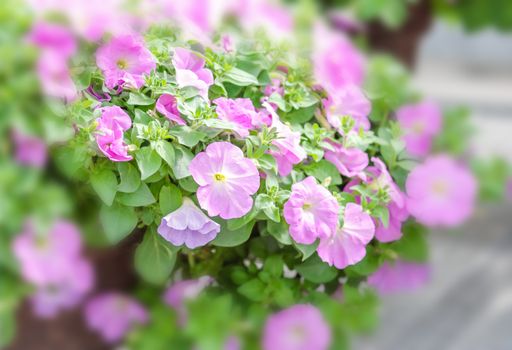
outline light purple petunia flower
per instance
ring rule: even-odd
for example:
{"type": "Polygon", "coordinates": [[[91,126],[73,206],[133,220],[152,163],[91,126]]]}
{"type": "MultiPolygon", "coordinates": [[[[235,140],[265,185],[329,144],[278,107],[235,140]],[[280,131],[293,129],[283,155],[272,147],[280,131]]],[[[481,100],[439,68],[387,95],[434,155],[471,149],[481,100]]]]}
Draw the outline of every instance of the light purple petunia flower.
{"type": "Polygon", "coordinates": [[[176,80],[180,88],[187,87],[193,87],[197,89],[200,95],[206,100],[208,100],[208,89],[213,83],[213,73],[208,69],[204,68],[205,64],[204,59],[200,58],[197,54],[189,50],[182,48],[175,48],[174,55],[172,61],[176,71],[176,80]]]}
{"type": "Polygon", "coordinates": [[[327,140],[327,141],[335,150],[325,149],[324,158],[336,166],[336,167],[341,174],[347,177],[353,177],[359,174],[367,167],[369,162],[368,155],[363,151],[358,148],[346,148],[335,142],[327,140]]]}
{"type": "Polygon", "coordinates": [[[350,116],[354,121],[354,128],[356,131],[361,128],[366,131],[370,129],[370,123],[368,116],[371,111],[371,104],[359,87],[354,85],[349,85],[334,91],[327,99],[323,100],[323,106],[325,110],[329,124],[342,133],[341,117],[346,116],[350,116]]]}
{"type": "Polygon", "coordinates": [[[339,207],[338,203],[331,193],[324,187],[318,184],[314,177],[310,176],[305,179],[292,185],[292,192],[288,200],[284,205],[283,215],[286,221],[289,225],[289,232],[292,237],[297,243],[306,244],[312,244],[317,238],[324,237],[329,237],[333,235],[336,229],[338,222],[338,215],[339,207]]]}
{"type": "Polygon", "coordinates": [[[132,121],[126,112],[117,106],[111,106],[107,107],[103,107],[101,117],[97,119],[98,124],[97,128],[96,139],[99,149],[112,161],[117,162],[128,161],[132,159],[132,156],[128,155],[128,148],[123,139],[124,131],[128,130],[132,125],[132,121]]]}
{"type": "Polygon", "coordinates": [[[248,213],[252,207],[253,203],[252,195],[257,192],[260,185],[260,178],[257,168],[251,159],[245,158],[242,150],[228,142],[215,142],[207,146],[206,150],[196,155],[189,164],[189,169],[193,178],[198,185],[197,196],[200,206],[207,211],[209,216],[219,216],[224,219],[238,218],[248,213]]]}
{"type": "Polygon", "coordinates": [[[90,329],[97,331],[101,335],[106,342],[113,343],[118,342],[138,324],[143,324],[148,322],[148,314],[145,308],[136,300],[124,294],[114,292],[110,292],[95,297],[88,302],[84,310],[86,322],[90,329]]]}
{"type": "Polygon", "coordinates": [[[382,295],[413,291],[426,284],[430,278],[430,269],[428,265],[420,263],[402,261],[400,260],[393,263],[389,262],[385,262],[372,274],[367,279],[368,284],[373,287],[382,295]]]}
{"type": "Polygon", "coordinates": [[[396,117],[404,134],[403,139],[405,142],[407,152],[414,156],[422,157],[428,155],[431,149],[433,138],[441,131],[442,125],[442,114],[438,104],[426,101],[416,104],[401,106],[396,113],[396,117]]]}
{"type": "Polygon", "coordinates": [[[45,166],[47,159],[47,147],[45,143],[42,139],[22,133],[16,130],[12,131],[12,137],[15,148],[15,152],[14,157],[18,164],[32,167],[37,168],[41,168],[45,166]]]}
{"type": "Polygon", "coordinates": [[[409,212],[406,207],[405,204],[401,207],[400,207],[393,201],[388,204],[389,218],[388,226],[384,226],[381,220],[375,220],[376,226],[375,236],[378,241],[385,243],[395,241],[401,238],[403,234],[402,231],[402,224],[406,221],[409,216],[409,212]]]}
{"type": "Polygon", "coordinates": [[[220,231],[220,225],[213,221],[196,206],[191,199],[185,197],[181,207],[162,218],[162,221],[158,229],[158,233],[165,239],[176,246],[184,245],[191,249],[203,246],[214,239],[220,231]]]}
{"type": "Polygon", "coordinates": [[[247,98],[243,98],[231,99],[223,97],[219,97],[212,102],[217,105],[216,110],[219,119],[233,123],[235,127],[235,131],[239,137],[244,138],[249,135],[249,130],[256,128],[255,122],[258,118],[258,113],[255,109],[251,100],[247,98]]]}
{"type": "Polygon", "coordinates": [[[465,166],[459,163],[449,155],[435,155],[426,159],[424,163],[419,165],[411,171],[406,181],[407,203],[407,208],[417,221],[427,226],[433,226],[452,227],[461,224],[470,217],[473,211],[477,193],[477,183],[471,171],[465,166]]]}
{"type": "Polygon", "coordinates": [[[67,102],[73,101],[77,95],[77,89],[71,77],[70,72],[66,58],[52,50],[46,50],[41,53],[38,59],[36,69],[41,88],[45,95],[52,97],[64,99],[67,102]]]}
{"type": "Polygon", "coordinates": [[[343,226],[337,229],[335,233],[327,237],[320,238],[320,243],[317,249],[317,252],[321,260],[340,269],[342,269],[350,265],[354,265],[363,259],[366,254],[366,245],[372,240],[375,230],[375,225],[370,215],[366,213],[360,205],[353,203],[348,203],[345,209],[343,226]]]}
{"type": "Polygon", "coordinates": [[[316,307],[308,304],[298,304],[269,316],[264,326],[262,344],[263,350],[327,350],[331,343],[331,331],[329,326],[322,314],[316,307]]]}
{"type": "Polygon", "coordinates": [[[111,41],[99,48],[96,54],[96,63],[103,73],[105,78],[105,84],[108,88],[112,89],[117,86],[128,86],[138,89],[144,85],[144,76],[149,74],[157,66],[154,58],[150,51],[145,48],[141,39],[134,35],[122,35],[113,38],[111,41]]]}
{"type": "Polygon", "coordinates": [[[47,50],[51,50],[65,59],[69,58],[76,53],[77,47],[76,39],[69,29],[63,25],[45,22],[36,22],[27,37],[28,41],[32,44],[45,51],[47,50]]]}
{"type": "Polygon", "coordinates": [[[169,94],[162,94],[158,99],[156,103],[156,110],[166,117],[168,119],[175,122],[179,125],[186,125],[185,121],[181,118],[180,113],[177,106],[177,100],[173,95],[169,94]]]}

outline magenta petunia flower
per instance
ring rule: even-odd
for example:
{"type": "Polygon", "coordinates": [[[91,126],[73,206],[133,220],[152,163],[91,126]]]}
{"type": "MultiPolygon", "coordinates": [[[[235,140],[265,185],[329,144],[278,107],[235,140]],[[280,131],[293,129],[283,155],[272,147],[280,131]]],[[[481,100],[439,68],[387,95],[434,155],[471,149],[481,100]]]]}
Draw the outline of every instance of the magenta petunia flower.
{"type": "Polygon", "coordinates": [[[442,125],[442,114],[438,105],[431,102],[422,102],[417,104],[401,106],[397,111],[396,116],[398,121],[403,132],[403,139],[406,145],[406,149],[411,155],[421,157],[428,155],[431,149],[433,138],[441,131],[442,125]]]}
{"type": "Polygon", "coordinates": [[[393,263],[389,262],[384,262],[379,268],[379,269],[369,276],[367,281],[369,285],[375,288],[381,295],[412,291],[421,287],[427,283],[430,278],[430,269],[428,265],[420,263],[402,261],[400,260],[393,263]]]}
{"type": "Polygon", "coordinates": [[[178,209],[164,217],[158,229],[158,233],[169,242],[176,246],[180,246],[184,244],[191,249],[203,246],[214,239],[220,231],[220,225],[213,221],[207,216],[188,198],[184,198],[182,206],[178,209]]]}
{"type": "Polygon", "coordinates": [[[102,336],[104,340],[110,343],[118,342],[138,324],[143,324],[149,321],[148,313],[145,308],[137,301],[129,296],[115,292],[110,292],[99,295],[90,300],[85,307],[84,313],[87,324],[89,328],[96,331],[102,336]]]}
{"type": "Polygon", "coordinates": [[[367,167],[369,162],[368,155],[363,151],[358,148],[346,148],[335,142],[327,140],[327,142],[333,146],[334,150],[325,149],[324,158],[336,166],[336,167],[341,174],[347,177],[354,177],[360,173],[367,167]]]}
{"type": "Polygon", "coordinates": [[[205,151],[198,154],[190,161],[189,169],[193,178],[198,185],[197,196],[200,206],[207,211],[209,216],[219,216],[224,219],[231,219],[240,217],[248,213],[252,207],[253,203],[252,195],[257,192],[260,185],[260,178],[257,168],[251,159],[245,158],[243,152],[237,147],[228,142],[215,142],[207,146],[205,151]]]}
{"type": "Polygon", "coordinates": [[[77,89],[71,77],[67,61],[67,59],[60,54],[52,50],[42,51],[38,59],[36,70],[43,93],[48,96],[63,99],[67,102],[73,101],[77,95],[77,89]]]}
{"type": "Polygon", "coordinates": [[[306,244],[312,244],[317,238],[324,237],[329,237],[335,232],[338,221],[338,215],[339,207],[338,203],[332,194],[324,187],[318,184],[314,177],[310,176],[305,179],[292,185],[292,192],[288,200],[284,205],[283,215],[286,221],[289,225],[289,232],[292,237],[297,243],[306,244]]]}
{"type": "Polygon", "coordinates": [[[272,315],[268,318],[264,326],[262,344],[263,350],[327,350],[331,343],[331,331],[329,326],[322,314],[316,307],[308,304],[298,304],[293,306],[272,315]]]}
{"type": "Polygon", "coordinates": [[[231,99],[223,97],[219,97],[212,102],[217,105],[216,111],[219,119],[234,123],[235,131],[239,137],[243,138],[249,136],[249,130],[255,128],[254,122],[258,119],[258,113],[255,109],[251,100],[247,98],[243,98],[231,99]]]}
{"type": "Polygon", "coordinates": [[[460,224],[470,217],[473,211],[477,193],[477,182],[469,169],[448,155],[436,155],[426,159],[424,163],[419,165],[411,171],[406,181],[407,203],[407,208],[412,216],[419,222],[427,226],[435,226],[452,227],[460,224]]]}
{"type": "Polygon", "coordinates": [[[377,240],[384,243],[389,242],[396,241],[402,237],[402,224],[406,221],[409,216],[409,213],[404,203],[403,207],[400,207],[393,201],[388,204],[389,216],[389,221],[386,227],[380,220],[376,220],[376,227],[375,236],[377,240]]]}
{"type": "Polygon", "coordinates": [[[348,203],[345,209],[343,226],[337,229],[334,233],[327,237],[320,238],[320,243],[317,249],[317,252],[321,260],[340,269],[356,264],[364,258],[366,254],[366,245],[372,240],[375,230],[375,225],[370,215],[366,213],[360,205],[353,203],[348,203]]]}
{"type": "Polygon", "coordinates": [[[36,22],[33,26],[27,38],[30,43],[45,51],[50,50],[65,59],[69,58],[76,53],[77,47],[76,39],[69,29],[63,25],[45,22],[36,22]]]}
{"type": "Polygon", "coordinates": [[[169,94],[162,94],[158,99],[156,103],[156,110],[166,117],[168,119],[175,122],[179,125],[186,125],[185,121],[181,118],[180,113],[177,106],[177,100],[173,95],[169,94]]]}
{"type": "Polygon", "coordinates": [[[98,66],[102,71],[105,78],[105,84],[108,88],[112,89],[117,86],[129,86],[138,89],[144,85],[144,76],[149,74],[156,67],[156,63],[152,54],[144,46],[141,39],[133,35],[122,35],[113,38],[111,41],[99,48],[96,54],[96,62],[98,66]]]}
{"type": "Polygon", "coordinates": [[[17,163],[21,165],[37,168],[43,168],[47,161],[47,147],[45,143],[42,139],[22,133],[16,130],[12,131],[12,137],[15,148],[15,152],[14,157],[17,163]]]}
{"type": "Polygon", "coordinates": [[[208,100],[208,89],[213,83],[213,73],[208,69],[204,68],[205,64],[205,61],[193,52],[183,48],[175,48],[174,55],[172,61],[176,71],[176,80],[180,88],[187,87],[192,87],[196,88],[201,96],[206,100],[208,100]]]}
{"type": "Polygon", "coordinates": [[[117,106],[102,107],[102,116],[97,120],[98,124],[97,129],[96,139],[99,149],[111,160],[115,162],[129,161],[133,158],[128,153],[128,148],[123,139],[124,131],[128,130],[132,125],[132,121],[126,112],[117,106]]]}
{"type": "Polygon", "coordinates": [[[366,131],[370,129],[370,123],[368,116],[371,110],[371,104],[360,88],[354,85],[349,85],[340,89],[339,89],[334,93],[329,95],[327,99],[323,100],[323,106],[325,110],[329,124],[341,132],[341,118],[344,116],[350,116],[355,122],[354,127],[355,131],[361,128],[366,131]]]}
{"type": "Polygon", "coordinates": [[[278,149],[276,150],[271,149],[269,152],[276,160],[279,174],[282,176],[286,176],[290,174],[293,168],[293,165],[297,164],[303,161],[307,156],[306,152],[300,144],[301,137],[299,132],[292,131],[290,127],[282,123],[278,115],[274,111],[270,105],[265,103],[266,110],[272,116],[272,123],[270,127],[277,132],[277,138],[272,141],[272,145],[278,149]]]}
{"type": "Polygon", "coordinates": [[[343,34],[329,30],[322,26],[315,27],[315,46],[313,56],[313,62],[315,79],[331,94],[335,94],[349,85],[354,85],[361,86],[365,75],[364,68],[364,60],[361,54],[343,34]]]}

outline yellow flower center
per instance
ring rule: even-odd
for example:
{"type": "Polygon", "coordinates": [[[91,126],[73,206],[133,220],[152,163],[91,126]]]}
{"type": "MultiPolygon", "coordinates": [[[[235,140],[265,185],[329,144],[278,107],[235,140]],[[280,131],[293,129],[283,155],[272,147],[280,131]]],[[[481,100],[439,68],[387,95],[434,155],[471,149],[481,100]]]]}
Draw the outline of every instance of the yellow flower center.
{"type": "Polygon", "coordinates": [[[224,175],[220,173],[216,173],[215,175],[214,173],[214,177],[215,181],[222,182],[226,180],[226,179],[225,175],[224,175]]]}
{"type": "Polygon", "coordinates": [[[422,134],[424,130],[425,126],[423,122],[419,121],[417,122],[415,122],[412,127],[412,131],[416,134],[422,134]]]}
{"type": "Polygon", "coordinates": [[[439,181],[435,181],[432,186],[432,190],[435,194],[440,195],[444,195],[447,191],[447,186],[445,182],[441,180],[437,180],[439,181]]]}
{"type": "Polygon", "coordinates": [[[129,66],[128,65],[127,61],[123,59],[119,59],[116,64],[119,69],[125,69],[129,66]]]}
{"type": "Polygon", "coordinates": [[[312,208],[312,204],[311,203],[307,203],[307,202],[303,204],[303,210],[307,211],[311,209],[312,208]]]}

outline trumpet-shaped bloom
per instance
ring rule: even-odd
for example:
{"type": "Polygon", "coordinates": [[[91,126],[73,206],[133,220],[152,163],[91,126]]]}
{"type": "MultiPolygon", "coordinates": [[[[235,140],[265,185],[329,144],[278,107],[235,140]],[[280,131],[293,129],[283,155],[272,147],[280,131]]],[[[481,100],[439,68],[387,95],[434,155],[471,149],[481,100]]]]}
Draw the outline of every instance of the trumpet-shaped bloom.
{"type": "Polygon", "coordinates": [[[193,249],[205,245],[214,239],[220,231],[220,225],[213,221],[207,216],[188,198],[184,198],[182,206],[180,208],[164,217],[158,229],[159,234],[174,245],[179,246],[185,244],[188,248],[193,249]]]}
{"type": "Polygon", "coordinates": [[[177,100],[173,95],[169,94],[162,94],[158,99],[156,103],[156,107],[157,111],[163,115],[168,119],[175,122],[180,125],[186,125],[185,121],[181,118],[180,113],[177,106],[177,100]]]}
{"type": "Polygon", "coordinates": [[[385,262],[379,267],[379,269],[369,276],[367,281],[369,285],[375,288],[381,295],[392,294],[399,292],[403,292],[412,291],[421,287],[427,283],[430,277],[430,270],[428,265],[418,263],[403,261],[400,260],[393,263],[385,262]]]}
{"type": "Polygon", "coordinates": [[[286,221],[289,225],[289,232],[292,237],[297,243],[306,244],[310,244],[320,237],[329,237],[335,232],[338,221],[338,216],[339,206],[337,201],[331,193],[324,187],[318,184],[312,175],[302,181],[292,185],[292,192],[288,200],[284,205],[283,215],[286,221]]]}
{"type": "Polygon", "coordinates": [[[15,147],[15,154],[14,156],[17,163],[23,165],[38,168],[42,168],[46,164],[47,158],[47,147],[44,141],[36,137],[24,134],[18,131],[13,131],[12,137],[15,147]]]}
{"type": "Polygon", "coordinates": [[[137,37],[133,35],[122,35],[113,38],[110,42],[100,47],[96,54],[96,63],[103,73],[105,78],[105,85],[111,89],[117,86],[128,86],[138,89],[144,85],[144,76],[150,73],[156,66],[155,60],[150,51],[145,48],[141,40],[137,37]]]}
{"type": "Polygon", "coordinates": [[[105,341],[112,343],[119,341],[138,324],[143,324],[147,322],[149,318],[146,309],[137,301],[128,296],[118,293],[113,292],[100,295],[95,297],[88,302],[85,308],[85,315],[86,321],[90,329],[97,331],[101,335],[105,341]]]}
{"type": "Polygon", "coordinates": [[[230,98],[219,97],[212,102],[217,105],[216,111],[219,119],[233,123],[235,127],[235,132],[242,138],[249,136],[249,131],[255,127],[254,123],[258,120],[258,113],[255,109],[251,100],[247,98],[228,99],[230,98]]]}
{"type": "Polygon", "coordinates": [[[448,155],[436,155],[426,159],[424,163],[413,169],[406,180],[407,208],[417,221],[428,226],[437,226],[452,227],[460,224],[470,217],[473,211],[477,193],[477,183],[471,171],[448,155]]]}
{"type": "Polygon", "coordinates": [[[431,102],[422,102],[417,104],[403,106],[397,110],[396,115],[398,121],[403,132],[403,139],[405,142],[407,151],[412,155],[421,157],[426,155],[430,152],[433,138],[441,131],[442,123],[442,114],[438,106],[431,102]]]}
{"type": "Polygon", "coordinates": [[[176,80],[180,88],[187,87],[193,87],[197,89],[200,95],[206,100],[208,100],[208,87],[213,84],[213,73],[208,69],[204,68],[205,64],[205,61],[193,52],[183,48],[175,48],[174,55],[172,61],[176,71],[176,80]]]}
{"type": "Polygon", "coordinates": [[[334,164],[338,170],[341,174],[347,177],[353,177],[357,175],[363,171],[368,165],[369,160],[367,154],[363,151],[358,148],[345,148],[340,144],[330,141],[328,141],[334,149],[334,151],[326,149],[324,154],[324,158],[334,164]]]}
{"type": "Polygon", "coordinates": [[[264,350],[327,350],[331,343],[331,331],[329,326],[322,314],[316,307],[308,304],[298,304],[269,316],[264,327],[262,344],[264,350]]]}
{"type": "Polygon", "coordinates": [[[343,226],[337,229],[334,233],[327,237],[321,237],[317,252],[321,260],[340,269],[342,269],[350,265],[354,265],[363,259],[366,254],[366,246],[374,236],[375,226],[373,221],[369,214],[365,213],[360,205],[352,203],[348,203],[345,209],[343,226]]]}
{"type": "Polygon", "coordinates": [[[341,118],[344,116],[350,116],[354,121],[354,129],[358,131],[361,127],[364,130],[370,130],[370,123],[368,116],[371,110],[371,104],[359,87],[354,85],[349,85],[332,92],[327,99],[322,102],[326,113],[329,124],[341,132],[341,118]]]}
{"type": "Polygon", "coordinates": [[[133,158],[128,154],[128,148],[123,139],[124,131],[128,130],[132,125],[132,121],[126,112],[119,107],[115,106],[103,107],[101,117],[97,119],[98,124],[97,129],[96,139],[99,149],[111,160],[115,162],[128,161],[133,158]]]}
{"type": "Polygon", "coordinates": [[[260,179],[258,171],[252,160],[245,158],[243,153],[239,148],[228,142],[215,142],[207,146],[205,151],[196,155],[189,164],[189,169],[193,178],[198,185],[197,196],[200,206],[207,211],[209,216],[219,216],[224,219],[238,218],[248,213],[252,207],[253,203],[252,195],[257,192],[260,185],[260,179]]]}

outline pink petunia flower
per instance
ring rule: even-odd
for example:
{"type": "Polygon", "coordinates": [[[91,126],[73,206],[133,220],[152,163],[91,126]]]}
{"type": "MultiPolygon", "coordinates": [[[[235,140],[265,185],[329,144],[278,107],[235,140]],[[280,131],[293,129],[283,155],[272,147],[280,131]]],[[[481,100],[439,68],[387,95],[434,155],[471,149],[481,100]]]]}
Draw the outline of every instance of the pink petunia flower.
{"type": "Polygon", "coordinates": [[[67,27],[57,24],[45,22],[36,22],[27,37],[28,41],[32,44],[45,51],[51,51],[65,59],[69,58],[76,53],[77,45],[75,37],[67,27]]]}
{"type": "Polygon", "coordinates": [[[122,35],[113,38],[112,40],[98,49],[96,55],[96,62],[98,66],[102,71],[105,78],[105,84],[108,88],[112,89],[117,86],[126,86],[138,89],[144,85],[144,76],[149,74],[156,67],[156,63],[152,54],[144,46],[141,39],[134,35],[122,35]]]}
{"type": "Polygon", "coordinates": [[[236,4],[232,9],[232,13],[237,17],[240,24],[246,31],[253,31],[259,29],[264,29],[272,33],[273,37],[280,39],[284,39],[290,36],[293,30],[294,25],[294,21],[293,17],[290,13],[289,9],[276,3],[271,1],[251,0],[240,0],[234,3],[236,4]]]}
{"type": "Polygon", "coordinates": [[[369,276],[367,281],[369,285],[375,288],[381,295],[392,294],[400,292],[406,292],[415,290],[426,284],[430,278],[430,269],[428,265],[420,263],[402,261],[400,260],[393,263],[385,262],[379,267],[379,269],[369,276]]]}
{"type": "Polygon", "coordinates": [[[64,99],[67,102],[73,101],[77,95],[77,89],[71,77],[70,72],[66,58],[52,50],[46,50],[41,53],[38,59],[36,69],[41,87],[45,95],[52,97],[64,99]]]}
{"type": "Polygon", "coordinates": [[[101,335],[106,342],[113,343],[118,342],[138,324],[143,324],[149,321],[149,317],[147,311],[139,302],[124,294],[114,292],[110,292],[95,297],[88,302],[84,310],[86,322],[90,329],[97,331],[101,335]]]}
{"type": "Polygon", "coordinates": [[[428,155],[431,149],[433,138],[441,131],[442,125],[442,114],[437,104],[430,102],[422,102],[417,104],[402,106],[397,110],[396,115],[398,121],[403,132],[403,139],[406,145],[406,149],[411,155],[421,157],[428,155]]]}
{"type": "Polygon", "coordinates": [[[356,264],[364,258],[366,254],[366,245],[372,240],[375,230],[375,225],[370,215],[366,213],[360,205],[353,203],[348,203],[345,209],[343,226],[337,229],[336,232],[327,237],[320,238],[320,243],[317,249],[317,252],[321,260],[340,269],[356,264]]]}
{"type": "Polygon", "coordinates": [[[102,116],[97,120],[98,124],[97,129],[96,139],[99,149],[111,160],[115,162],[129,161],[133,158],[128,153],[128,148],[123,139],[124,131],[128,130],[132,125],[132,121],[126,112],[117,106],[102,107],[102,116]]]}
{"type": "Polygon", "coordinates": [[[401,208],[393,201],[388,204],[389,217],[389,221],[387,226],[384,225],[381,220],[375,220],[376,226],[375,236],[378,241],[385,243],[395,241],[401,238],[403,234],[402,231],[402,224],[406,221],[409,216],[409,212],[404,204],[401,208]]]}
{"type": "Polygon", "coordinates": [[[252,207],[253,203],[252,195],[257,192],[260,185],[260,178],[257,168],[251,159],[245,158],[243,152],[237,147],[228,142],[215,142],[207,146],[205,151],[198,154],[190,161],[189,169],[193,178],[198,185],[197,196],[200,206],[207,211],[209,216],[219,216],[224,219],[231,219],[240,217],[248,213],[252,207]]]}
{"type": "Polygon", "coordinates": [[[358,148],[346,148],[335,142],[327,140],[327,142],[331,144],[334,149],[334,151],[326,149],[324,154],[324,158],[336,166],[336,167],[341,174],[347,177],[353,177],[359,174],[367,167],[369,162],[368,155],[363,151],[358,148]]]}
{"type": "Polygon", "coordinates": [[[297,243],[306,244],[312,244],[318,237],[329,237],[335,232],[338,222],[338,215],[339,207],[338,203],[332,194],[324,187],[318,184],[314,177],[310,176],[305,179],[292,185],[292,192],[288,200],[284,205],[283,215],[286,221],[289,225],[289,232],[292,237],[297,243]]]}
{"type": "Polygon", "coordinates": [[[406,181],[407,203],[407,208],[417,221],[427,226],[435,226],[452,227],[461,224],[470,217],[473,211],[477,193],[477,182],[469,169],[448,155],[435,155],[426,159],[424,163],[419,165],[411,171],[406,181]]]}
{"type": "Polygon", "coordinates": [[[342,133],[341,117],[345,116],[350,116],[354,121],[354,130],[359,130],[360,128],[366,131],[370,129],[370,123],[368,116],[371,110],[371,104],[360,88],[354,85],[349,85],[336,90],[336,92],[329,95],[327,99],[323,100],[323,106],[325,110],[329,124],[342,133]]]}
{"type": "Polygon", "coordinates": [[[156,103],[156,110],[166,117],[168,119],[175,122],[179,125],[186,125],[185,121],[181,118],[180,113],[177,106],[177,100],[173,95],[169,94],[162,94],[158,99],[156,103]]]}
{"type": "Polygon", "coordinates": [[[263,350],[327,350],[331,343],[331,331],[329,326],[322,314],[316,307],[308,304],[298,304],[293,306],[272,315],[268,318],[264,326],[262,344],[263,350]]]}
{"type": "Polygon", "coordinates": [[[255,123],[258,119],[258,113],[255,109],[251,100],[247,98],[243,98],[231,99],[223,97],[219,97],[212,102],[217,106],[216,111],[219,119],[233,123],[235,127],[235,131],[239,137],[244,138],[249,135],[249,130],[255,128],[255,123]]]}
{"type": "Polygon", "coordinates": [[[214,239],[220,231],[220,225],[213,221],[207,216],[188,198],[184,198],[182,206],[178,209],[164,217],[157,231],[162,237],[176,246],[186,245],[190,250],[205,245],[214,239]]]}
{"type": "Polygon", "coordinates": [[[24,134],[16,130],[14,130],[12,134],[12,138],[15,148],[14,158],[18,164],[36,168],[43,168],[47,161],[47,147],[45,143],[42,139],[32,136],[24,134]]]}
{"type": "Polygon", "coordinates": [[[174,55],[172,61],[176,71],[176,80],[180,88],[187,87],[193,87],[197,89],[200,95],[206,100],[208,100],[208,89],[213,83],[213,73],[208,69],[204,68],[205,64],[205,60],[201,58],[195,53],[183,48],[175,48],[174,55]]]}

